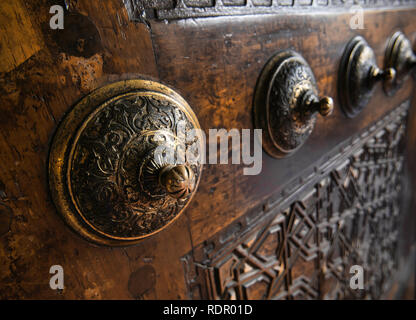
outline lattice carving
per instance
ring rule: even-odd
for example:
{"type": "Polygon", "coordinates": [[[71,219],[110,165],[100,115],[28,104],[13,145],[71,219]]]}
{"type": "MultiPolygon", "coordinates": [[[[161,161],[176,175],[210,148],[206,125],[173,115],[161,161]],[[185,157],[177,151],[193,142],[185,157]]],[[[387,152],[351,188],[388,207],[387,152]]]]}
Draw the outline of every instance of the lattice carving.
{"type": "Polygon", "coordinates": [[[377,299],[387,290],[398,266],[397,255],[398,226],[404,150],[405,122],[409,105],[407,101],[369,128],[341,151],[337,150],[329,160],[314,167],[315,173],[297,185],[290,197],[283,197],[266,205],[267,211],[244,217],[229,228],[199,246],[183,259],[191,298],[228,299],[377,299]],[[361,265],[364,269],[364,290],[352,290],[348,284],[352,276],[349,272],[352,265],[361,265]]]}

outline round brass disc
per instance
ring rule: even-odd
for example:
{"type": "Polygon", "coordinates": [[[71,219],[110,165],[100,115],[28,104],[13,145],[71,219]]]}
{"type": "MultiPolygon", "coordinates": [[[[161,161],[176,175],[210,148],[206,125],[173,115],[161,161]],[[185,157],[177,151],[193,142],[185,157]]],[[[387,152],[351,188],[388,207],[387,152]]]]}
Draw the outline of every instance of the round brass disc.
{"type": "Polygon", "coordinates": [[[299,111],[299,107],[303,102],[302,98],[307,93],[312,93],[317,96],[317,88],[315,79],[312,71],[306,61],[298,53],[291,51],[285,51],[276,54],[270,59],[262,71],[257,84],[254,97],[254,122],[255,128],[262,129],[262,145],[266,152],[273,157],[280,158],[291,155],[303,145],[313,130],[316,120],[316,116],[314,115],[308,118],[303,117],[299,111]]]}
{"type": "Polygon", "coordinates": [[[142,79],[117,82],[94,91],[79,102],[69,113],[60,125],[52,142],[49,160],[49,180],[52,197],[59,212],[70,226],[87,240],[100,244],[115,246],[124,246],[133,244],[164,229],[178,217],[193,197],[201,176],[202,166],[200,162],[180,163],[178,173],[173,177],[180,182],[175,192],[180,196],[172,196],[160,182],[159,176],[163,169],[175,167],[176,163],[165,163],[163,159],[155,156],[160,141],[175,148],[182,145],[185,149],[194,143],[198,143],[202,151],[202,137],[197,133],[193,141],[177,135],[179,123],[185,126],[185,133],[192,129],[200,129],[197,118],[188,104],[181,96],[169,88],[157,82],[142,79]],[[180,172],[185,172],[188,177],[182,178],[180,172]],[[186,191],[179,190],[183,184],[186,191]]]}
{"type": "Polygon", "coordinates": [[[362,36],[356,36],[348,43],[344,52],[340,65],[338,85],[338,95],[339,93],[341,107],[345,115],[350,118],[354,117],[363,110],[370,100],[374,89],[373,84],[369,76],[371,69],[375,66],[377,66],[374,52],[362,36]]]}

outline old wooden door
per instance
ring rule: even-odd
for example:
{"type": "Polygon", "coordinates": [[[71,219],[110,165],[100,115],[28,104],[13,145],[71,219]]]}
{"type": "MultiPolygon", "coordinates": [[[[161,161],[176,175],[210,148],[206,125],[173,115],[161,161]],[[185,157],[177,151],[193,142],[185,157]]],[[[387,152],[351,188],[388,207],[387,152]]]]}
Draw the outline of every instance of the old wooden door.
{"type": "MultiPolygon", "coordinates": [[[[391,36],[400,30],[414,49],[416,41],[416,4],[415,0],[363,2],[351,10],[352,1],[293,1],[117,0],[99,1],[17,0],[0,3],[0,298],[7,299],[288,299],[394,298],[403,296],[414,276],[415,231],[414,174],[416,127],[414,97],[414,78],[409,74],[415,63],[410,50],[401,66],[396,65],[397,88],[387,94],[382,85],[388,77],[386,53],[391,36]],[[316,95],[333,97],[333,113],[326,117],[318,116],[302,146],[289,156],[278,159],[262,151],[260,174],[244,175],[245,163],[231,164],[231,146],[227,164],[204,164],[195,174],[200,186],[187,190],[194,196],[172,221],[163,222],[160,232],[150,216],[148,234],[132,245],[106,245],[80,236],[89,227],[80,223],[76,230],[64,219],[57,184],[50,180],[51,170],[64,159],[50,155],[55,137],[68,117],[67,138],[79,128],[87,114],[70,113],[75,106],[91,104],[97,98],[102,103],[124,92],[105,88],[121,81],[142,79],[168,87],[188,104],[206,135],[212,129],[253,130],[264,115],[252,106],[261,72],[276,53],[288,50],[302,56],[316,79],[316,95]],[[351,39],[359,34],[372,49],[379,74],[374,74],[374,89],[361,92],[368,83],[359,83],[358,90],[342,86],[342,57],[351,39]],[[364,290],[350,288],[351,268],[354,264],[364,268],[364,290]],[[51,266],[61,265],[64,273],[64,289],[50,288],[51,266]],[[342,95],[358,94],[358,100],[351,108],[361,107],[351,118],[342,106],[342,95]],[[61,6],[64,14],[63,29],[59,26],[59,9],[53,5],[61,6]],[[98,89],[101,97],[89,98],[98,89]]],[[[107,189],[90,189],[107,200],[107,189]]],[[[82,177],[84,173],[81,160],[73,165],[82,177]]],[[[81,187],[80,201],[90,195],[81,187]]],[[[116,232],[113,219],[108,230],[116,232]]],[[[60,146],[72,141],[62,138],[60,146]]]]}

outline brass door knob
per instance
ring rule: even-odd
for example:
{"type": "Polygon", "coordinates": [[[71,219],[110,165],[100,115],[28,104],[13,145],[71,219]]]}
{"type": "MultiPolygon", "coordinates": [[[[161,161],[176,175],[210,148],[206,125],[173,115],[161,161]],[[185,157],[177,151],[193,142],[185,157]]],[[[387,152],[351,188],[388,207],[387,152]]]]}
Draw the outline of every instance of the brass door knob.
{"type": "Polygon", "coordinates": [[[396,72],[394,68],[387,68],[383,70],[378,67],[376,61],[374,52],[362,36],[356,36],[348,43],[344,52],[340,65],[338,84],[338,93],[340,100],[341,107],[347,117],[354,117],[363,110],[370,100],[374,90],[375,84],[380,81],[387,83],[393,82],[395,78],[396,72]]]}
{"type": "Polygon", "coordinates": [[[165,188],[167,193],[171,196],[178,199],[182,199],[187,197],[194,191],[196,182],[194,172],[190,166],[184,165],[175,165],[177,166],[168,165],[160,170],[159,177],[159,181],[161,186],[165,188]]]}
{"type": "Polygon", "coordinates": [[[263,147],[267,153],[276,158],[281,158],[292,154],[303,145],[311,133],[316,123],[316,115],[328,116],[332,113],[334,106],[332,98],[328,97],[318,98],[318,91],[314,75],[308,64],[301,55],[292,51],[284,51],[273,56],[265,66],[258,80],[254,97],[254,117],[255,127],[262,130],[262,138],[263,147]]]}
{"type": "Polygon", "coordinates": [[[198,121],[191,108],[181,96],[169,88],[159,83],[146,80],[129,80],[115,83],[96,90],[83,99],[73,108],[60,125],[53,140],[49,160],[49,175],[51,194],[58,210],[68,224],[85,238],[95,243],[115,246],[130,245],[162,230],[181,214],[193,196],[200,180],[202,165],[196,156],[191,160],[185,156],[188,149],[203,151],[201,131],[198,121]],[[195,130],[191,136],[186,136],[191,130],[195,130]]]}
{"type": "Polygon", "coordinates": [[[413,50],[411,43],[402,32],[398,31],[391,37],[388,43],[385,56],[385,63],[387,68],[394,68],[397,72],[396,78],[391,82],[385,82],[384,88],[387,94],[391,95],[400,88],[403,82],[412,70],[414,71],[416,67],[416,55],[413,50]]]}

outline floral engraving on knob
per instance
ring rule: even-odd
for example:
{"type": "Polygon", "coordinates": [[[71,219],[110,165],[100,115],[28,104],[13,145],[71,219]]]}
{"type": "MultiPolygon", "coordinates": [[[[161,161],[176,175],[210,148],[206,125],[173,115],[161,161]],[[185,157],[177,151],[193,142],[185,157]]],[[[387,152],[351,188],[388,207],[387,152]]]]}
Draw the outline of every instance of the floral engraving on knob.
{"type": "Polygon", "coordinates": [[[202,171],[202,162],[193,154],[202,148],[203,138],[197,118],[189,105],[178,93],[160,83],[144,79],[135,79],[112,83],[94,91],[78,102],[62,121],[53,139],[49,156],[49,184],[52,198],[58,211],[67,224],[86,239],[97,244],[115,246],[131,245],[162,230],[175,220],[184,210],[196,192],[202,171]],[[185,170],[182,175],[183,181],[160,184],[160,178],[168,165],[173,170],[171,174],[185,170]],[[164,157],[163,150],[173,150],[174,157],[164,157]],[[198,132],[194,136],[188,132],[198,132]],[[186,157],[182,157],[184,150],[186,157]]]}
{"type": "Polygon", "coordinates": [[[298,53],[291,51],[284,51],[278,53],[271,58],[264,68],[258,80],[254,100],[254,115],[255,127],[263,130],[263,149],[275,158],[281,158],[292,154],[304,144],[314,129],[317,113],[324,117],[331,114],[333,110],[333,101],[330,97],[318,98],[317,86],[313,72],[306,61],[298,53]]]}
{"type": "MultiPolygon", "coordinates": [[[[193,129],[193,125],[187,118],[184,112],[168,100],[152,95],[145,95],[130,93],[114,99],[99,110],[94,116],[90,118],[77,139],[73,153],[70,175],[70,185],[74,201],[85,220],[95,229],[111,237],[136,237],[150,233],[163,226],[173,219],[185,205],[187,196],[194,190],[196,181],[201,173],[198,165],[175,166],[167,173],[165,185],[159,185],[159,175],[165,165],[154,160],[152,151],[161,143],[155,137],[155,133],[162,131],[175,137],[178,121],[186,122],[186,130],[193,129]]],[[[190,142],[182,141],[185,145],[190,142]]]]}
{"type": "Polygon", "coordinates": [[[269,101],[271,111],[270,114],[270,121],[275,128],[281,128],[278,130],[274,130],[272,134],[276,142],[286,150],[291,150],[296,148],[302,144],[305,139],[309,136],[312,131],[316,121],[316,117],[312,117],[308,119],[302,119],[300,112],[295,112],[299,115],[291,118],[292,111],[297,107],[297,103],[306,91],[317,91],[314,87],[315,80],[309,68],[300,61],[299,60],[288,61],[274,79],[271,86],[269,101]]]}

